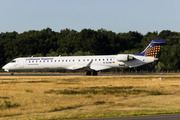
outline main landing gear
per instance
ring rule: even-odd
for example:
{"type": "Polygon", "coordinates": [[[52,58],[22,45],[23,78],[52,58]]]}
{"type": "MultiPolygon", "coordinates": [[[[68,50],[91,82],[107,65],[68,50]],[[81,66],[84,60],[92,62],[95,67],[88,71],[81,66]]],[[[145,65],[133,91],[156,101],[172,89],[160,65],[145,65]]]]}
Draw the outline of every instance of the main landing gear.
{"type": "Polygon", "coordinates": [[[87,76],[91,76],[91,72],[89,71],[87,71],[86,74],[87,76]]]}
{"type": "Polygon", "coordinates": [[[93,76],[97,76],[98,74],[98,72],[97,71],[93,71],[93,76]]]}
{"type": "Polygon", "coordinates": [[[86,75],[91,76],[91,75],[96,76],[98,75],[98,72],[96,71],[90,72],[92,71],[88,71],[87,70],[86,75]]]}

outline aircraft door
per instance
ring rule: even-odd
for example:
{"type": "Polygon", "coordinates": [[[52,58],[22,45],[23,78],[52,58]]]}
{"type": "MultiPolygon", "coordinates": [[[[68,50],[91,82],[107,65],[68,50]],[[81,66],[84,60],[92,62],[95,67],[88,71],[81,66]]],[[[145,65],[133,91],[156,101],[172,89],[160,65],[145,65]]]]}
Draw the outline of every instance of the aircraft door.
{"type": "Polygon", "coordinates": [[[24,68],[24,59],[20,58],[19,61],[19,66],[20,68],[24,68]]]}

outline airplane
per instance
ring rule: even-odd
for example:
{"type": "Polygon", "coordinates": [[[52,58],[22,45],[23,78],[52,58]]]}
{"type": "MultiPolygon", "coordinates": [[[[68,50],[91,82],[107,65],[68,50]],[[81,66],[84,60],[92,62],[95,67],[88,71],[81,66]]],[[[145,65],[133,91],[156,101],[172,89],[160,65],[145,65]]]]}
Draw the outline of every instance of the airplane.
{"type": "Polygon", "coordinates": [[[148,45],[144,51],[140,53],[136,53],[136,55],[132,54],[127,54],[107,55],[101,55],[81,56],[67,56],[47,57],[23,57],[17,58],[8,63],[2,67],[5,71],[9,72],[12,71],[33,70],[64,70],[62,69],[71,70],[83,70],[87,71],[85,75],[91,75],[95,76],[98,75],[98,71],[114,68],[131,68],[136,67],[150,63],[154,62],[155,61],[159,58],[155,58],[160,50],[161,46],[162,45],[168,42],[164,40],[154,39],[156,40],[152,40],[150,44],[148,45]]]}

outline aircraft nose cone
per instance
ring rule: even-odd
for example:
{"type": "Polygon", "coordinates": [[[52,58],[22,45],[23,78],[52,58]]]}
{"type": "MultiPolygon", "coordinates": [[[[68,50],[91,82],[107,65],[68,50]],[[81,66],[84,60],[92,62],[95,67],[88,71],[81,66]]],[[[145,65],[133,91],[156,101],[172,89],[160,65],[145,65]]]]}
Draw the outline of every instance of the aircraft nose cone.
{"type": "Polygon", "coordinates": [[[5,70],[3,71],[8,71],[6,72],[10,71],[8,69],[8,65],[5,65],[1,68],[5,70]]]}
{"type": "Polygon", "coordinates": [[[3,66],[2,69],[5,69],[5,66],[3,66]]]}

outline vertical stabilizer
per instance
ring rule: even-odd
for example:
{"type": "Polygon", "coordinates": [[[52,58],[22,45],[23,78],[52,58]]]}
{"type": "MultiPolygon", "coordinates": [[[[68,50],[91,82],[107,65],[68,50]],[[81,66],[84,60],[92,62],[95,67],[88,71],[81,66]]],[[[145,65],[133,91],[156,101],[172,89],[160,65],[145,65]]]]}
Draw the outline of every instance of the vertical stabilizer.
{"type": "Polygon", "coordinates": [[[157,40],[152,40],[150,44],[148,45],[144,51],[140,53],[136,53],[136,55],[142,56],[155,57],[156,57],[159,51],[160,51],[161,45],[167,43],[167,41],[163,40],[155,39],[157,40]]]}

